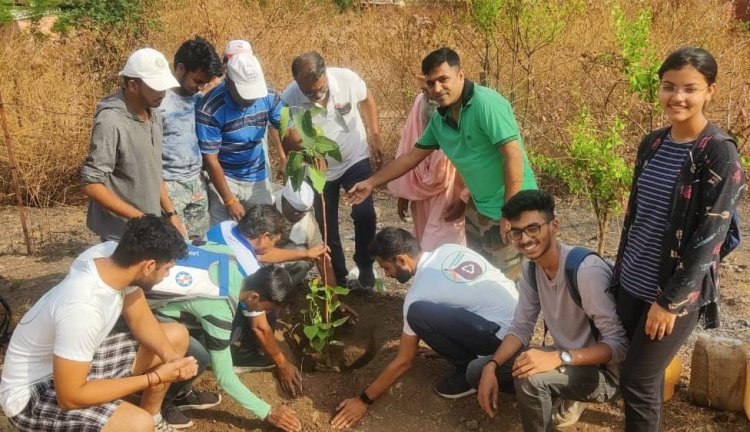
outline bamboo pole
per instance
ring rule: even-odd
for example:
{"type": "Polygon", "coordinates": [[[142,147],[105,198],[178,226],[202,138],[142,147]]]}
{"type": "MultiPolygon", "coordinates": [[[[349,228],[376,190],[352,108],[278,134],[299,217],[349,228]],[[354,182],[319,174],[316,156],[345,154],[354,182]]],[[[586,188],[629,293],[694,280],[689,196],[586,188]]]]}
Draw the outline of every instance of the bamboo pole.
{"type": "Polygon", "coordinates": [[[2,92],[0,92],[0,122],[2,125],[4,136],[8,151],[8,156],[11,172],[11,181],[14,191],[18,208],[27,251],[29,255],[34,255],[34,248],[27,224],[25,212],[18,178],[18,170],[7,120],[2,92]]]}

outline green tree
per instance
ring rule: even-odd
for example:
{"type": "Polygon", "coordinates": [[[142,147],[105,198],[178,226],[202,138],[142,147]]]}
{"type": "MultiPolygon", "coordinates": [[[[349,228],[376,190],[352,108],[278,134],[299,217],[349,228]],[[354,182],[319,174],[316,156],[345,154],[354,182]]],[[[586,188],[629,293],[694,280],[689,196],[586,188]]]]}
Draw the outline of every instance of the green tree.
{"type": "Polygon", "coordinates": [[[544,172],[564,182],[572,193],[588,200],[594,211],[597,221],[597,249],[600,254],[604,253],[607,229],[610,219],[623,211],[623,197],[626,197],[630,187],[632,172],[629,165],[619,153],[623,145],[622,132],[625,124],[617,117],[606,131],[600,132],[595,128],[587,108],[585,106],[579,113],[577,121],[569,128],[571,139],[570,145],[565,150],[565,156],[558,158],[538,155],[533,158],[536,166],[544,172]]]}
{"type": "Polygon", "coordinates": [[[620,49],[623,60],[623,72],[627,78],[630,91],[638,95],[640,99],[652,106],[652,111],[658,107],[657,93],[659,82],[658,75],[659,61],[649,41],[651,30],[652,13],[648,7],[642,8],[634,19],[628,19],[621,7],[617,6],[613,12],[616,41],[620,49]]]}

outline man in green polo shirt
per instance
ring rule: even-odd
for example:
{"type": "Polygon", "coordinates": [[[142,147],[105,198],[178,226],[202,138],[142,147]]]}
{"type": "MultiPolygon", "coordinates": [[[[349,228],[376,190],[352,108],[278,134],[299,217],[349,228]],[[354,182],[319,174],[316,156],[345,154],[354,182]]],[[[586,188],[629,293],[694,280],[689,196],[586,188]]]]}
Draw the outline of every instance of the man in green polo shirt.
{"type": "Polygon", "coordinates": [[[465,214],[467,245],[482,254],[508,277],[516,281],[520,273],[520,255],[505,238],[501,206],[519,191],[537,187],[510,104],[505,98],[495,91],[465,79],[458,54],[450,48],[440,48],[423,59],[422,66],[430,96],[439,103],[438,112],[433,115],[426,129],[412,150],[396,159],[370,178],[356,184],[349,192],[349,203],[356,204],[371,194],[373,188],[399,177],[415,167],[433,151],[442,150],[461,174],[471,196],[468,203],[462,203],[446,210],[445,219],[450,220],[465,214]]]}

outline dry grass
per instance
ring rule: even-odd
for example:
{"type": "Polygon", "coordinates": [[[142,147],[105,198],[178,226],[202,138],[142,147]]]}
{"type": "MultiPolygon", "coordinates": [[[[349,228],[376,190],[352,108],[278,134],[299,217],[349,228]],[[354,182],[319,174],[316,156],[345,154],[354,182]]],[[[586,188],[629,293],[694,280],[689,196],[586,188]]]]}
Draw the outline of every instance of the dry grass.
{"type": "MultiPolygon", "coordinates": [[[[87,151],[92,114],[97,100],[116,88],[116,74],[131,50],[148,44],[171,56],[182,41],[199,34],[211,40],[220,52],[228,39],[241,38],[251,40],[272,84],[282,90],[291,80],[290,63],[295,54],[310,50],[320,50],[329,65],[349,67],[362,75],[377,99],[388,154],[394,154],[404,118],[417,91],[413,78],[424,55],[441,44],[455,47],[462,56],[467,76],[478,81],[481,61],[480,37],[468,22],[461,2],[444,3],[422,2],[406,7],[373,7],[338,15],[330,2],[314,0],[208,1],[198,3],[175,0],[158,5],[159,27],[140,38],[81,32],[72,37],[40,39],[30,35],[19,36],[0,50],[0,89],[5,97],[26,202],[39,206],[81,202],[77,173],[87,151]]],[[[621,69],[622,61],[615,40],[610,6],[605,2],[589,2],[584,11],[571,17],[561,35],[529,57],[515,57],[504,42],[510,29],[502,28],[497,35],[499,59],[492,59],[490,75],[499,77],[496,87],[512,100],[526,143],[532,151],[554,155],[569,140],[567,128],[584,102],[602,127],[617,115],[626,120],[625,138],[631,152],[643,133],[664,120],[659,117],[651,118],[651,109],[628,91],[621,69]]],[[[708,110],[711,118],[739,135],[741,148],[747,150],[750,122],[747,116],[750,69],[750,34],[738,30],[728,2],[721,0],[695,0],[673,1],[654,0],[622,3],[627,14],[635,14],[639,4],[650,4],[654,13],[651,44],[660,58],[680,45],[704,45],[716,55],[720,65],[719,89],[708,110]]],[[[0,148],[0,201],[12,202],[4,139],[0,148]]]]}

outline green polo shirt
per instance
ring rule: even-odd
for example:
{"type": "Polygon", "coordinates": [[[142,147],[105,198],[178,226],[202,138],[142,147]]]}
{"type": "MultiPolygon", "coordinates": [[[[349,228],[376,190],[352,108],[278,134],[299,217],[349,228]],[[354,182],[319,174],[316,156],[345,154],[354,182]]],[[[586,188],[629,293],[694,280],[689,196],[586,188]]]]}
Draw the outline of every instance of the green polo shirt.
{"type": "Polygon", "coordinates": [[[496,91],[465,80],[461,98],[461,109],[458,125],[450,117],[448,108],[441,108],[432,117],[425,131],[415,146],[424,149],[441,149],[451,161],[460,173],[471,194],[472,199],[479,213],[498,221],[502,216],[501,208],[505,200],[504,167],[504,158],[498,148],[512,141],[518,141],[523,153],[523,175],[522,190],[538,188],[526,154],[521,136],[509,102],[496,91]]]}

